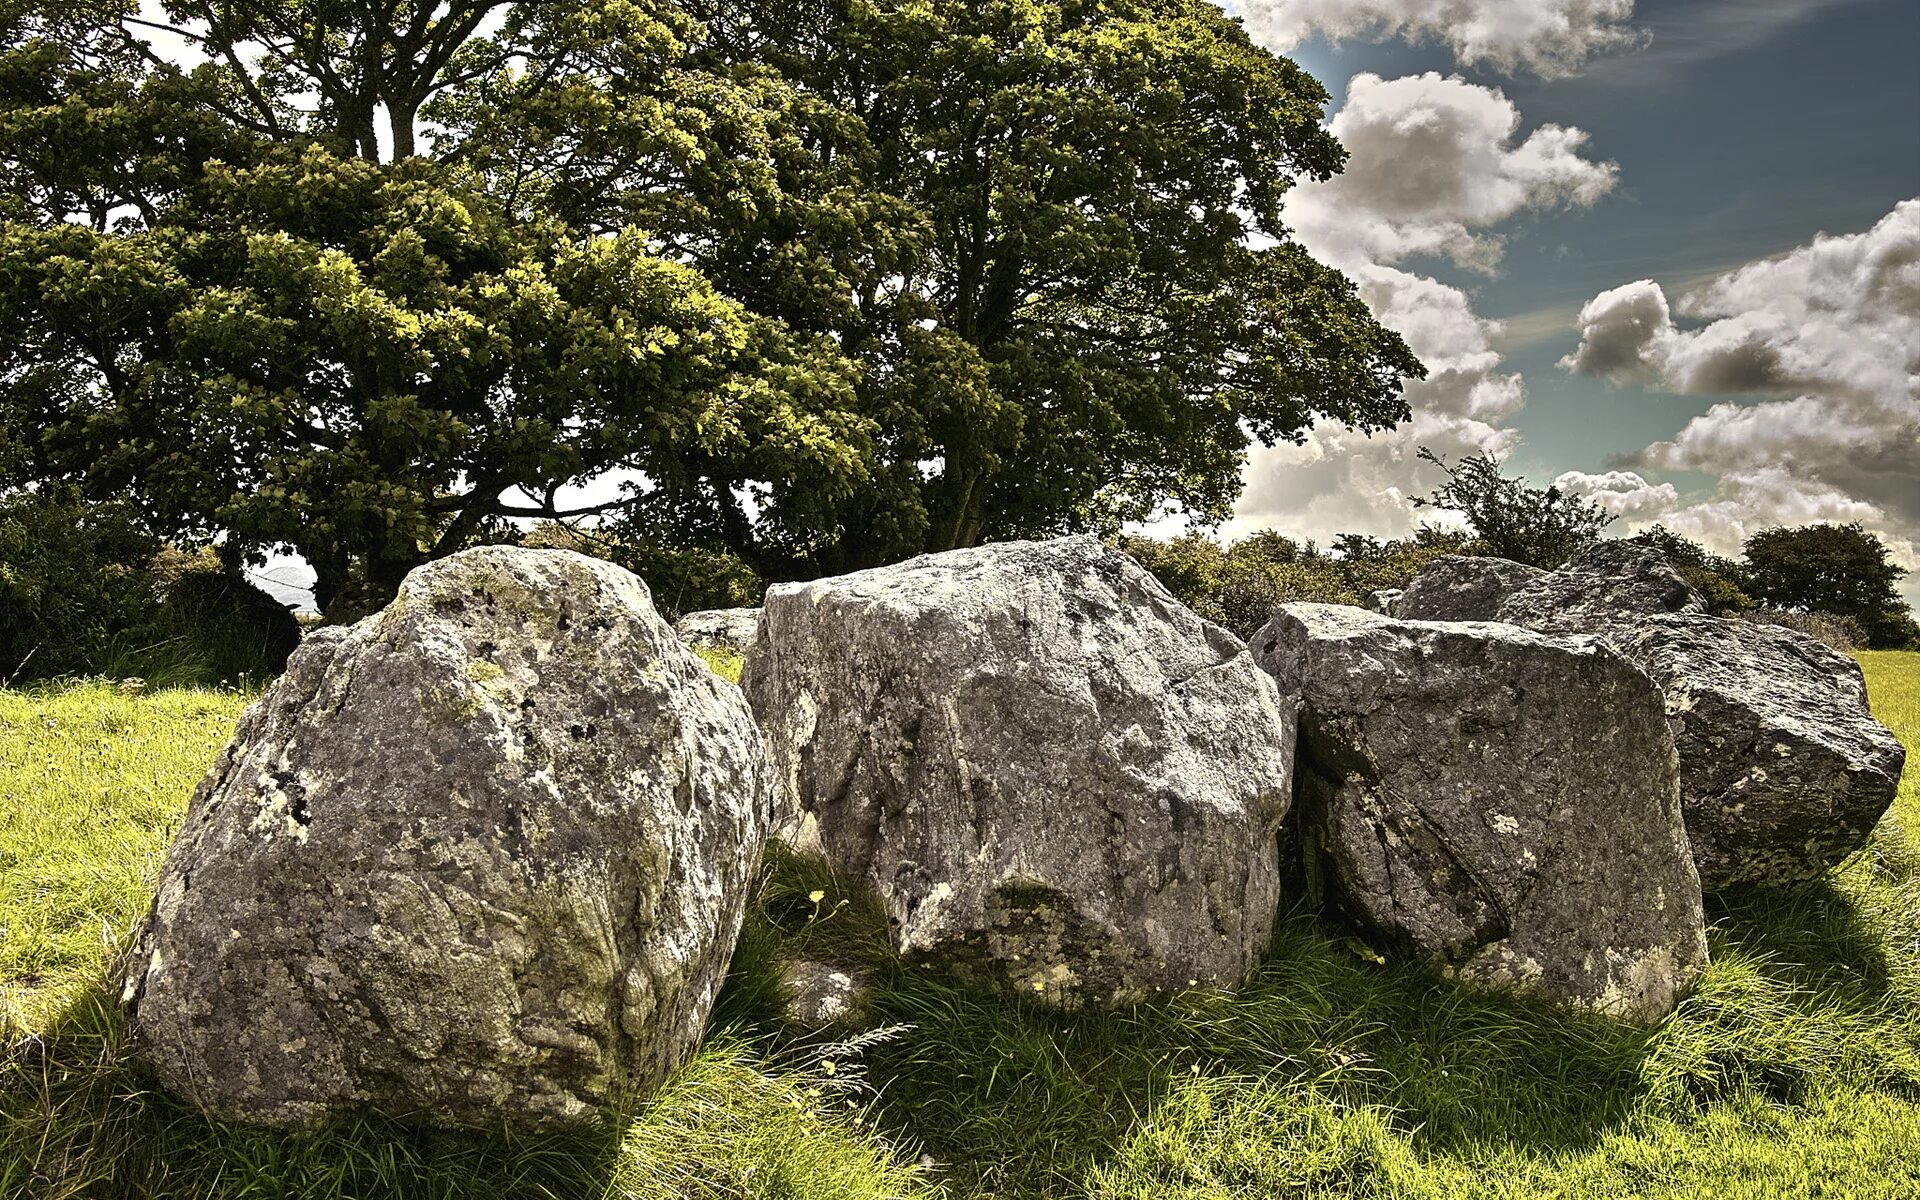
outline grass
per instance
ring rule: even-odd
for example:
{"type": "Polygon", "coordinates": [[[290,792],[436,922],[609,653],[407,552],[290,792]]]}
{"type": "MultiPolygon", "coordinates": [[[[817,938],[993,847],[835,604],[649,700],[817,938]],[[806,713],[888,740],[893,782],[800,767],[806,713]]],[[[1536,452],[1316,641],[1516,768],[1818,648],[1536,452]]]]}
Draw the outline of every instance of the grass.
{"type": "MultiPolygon", "coordinates": [[[[1302,906],[1286,912],[1262,973],[1237,996],[1198,994],[1120,1014],[1051,1015],[891,963],[878,913],[816,864],[775,856],[740,948],[707,1045],[671,1085],[621,1124],[544,1140],[404,1129],[370,1119],[302,1137],[216,1126],[146,1087],[100,983],[109,945],[136,916],[187,791],[223,742],[242,697],[189,691],[130,698],[93,685],[0,699],[0,990],[7,1026],[0,1068],[0,1196],[453,1196],[766,1198],[969,1197],[1214,1200],[1284,1197],[1452,1198],[1907,1197],[1920,1193],[1920,838],[1920,768],[1913,769],[1871,846],[1814,886],[1713,902],[1713,965],[1698,992],[1655,1029],[1635,1028],[1458,988],[1411,962],[1381,961],[1302,906]],[[827,1045],[783,1027],[774,970],[794,953],[841,960],[876,972],[875,1037],[856,1045],[827,1045]]],[[[1920,756],[1920,654],[1861,654],[1876,711],[1920,756]]]]}

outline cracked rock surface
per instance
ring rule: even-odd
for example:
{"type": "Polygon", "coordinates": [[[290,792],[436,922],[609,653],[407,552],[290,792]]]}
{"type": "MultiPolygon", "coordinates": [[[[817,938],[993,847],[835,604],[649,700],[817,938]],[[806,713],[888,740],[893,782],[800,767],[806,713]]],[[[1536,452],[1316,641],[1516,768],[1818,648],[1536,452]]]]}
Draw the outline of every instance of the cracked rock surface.
{"type": "Polygon", "coordinates": [[[1646,674],[1598,639],[1548,636],[1504,624],[1407,622],[1346,606],[1286,605],[1254,639],[1252,652],[1287,692],[1302,697],[1296,814],[1304,850],[1339,902],[1386,941],[1414,948],[1466,982],[1525,991],[1616,1017],[1653,1021],[1668,1012],[1708,962],[1700,890],[1680,816],[1675,755],[1659,691],[1646,674]]]}
{"type": "Polygon", "coordinates": [[[1416,577],[1394,611],[1404,618],[1436,620],[1485,619],[1509,622],[1548,632],[1597,634],[1648,672],[1663,689],[1680,759],[1683,809],[1701,881],[1709,892],[1747,884],[1784,885],[1815,879],[1865,842],[1896,794],[1906,751],[1871,714],[1859,666],[1850,658],[1792,630],[1706,615],[1704,599],[1654,549],[1619,541],[1596,543],[1555,573],[1544,573],[1502,560],[1442,559],[1416,577]]]}
{"type": "Polygon", "coordinates": [[[1294,711],[1235,637],[1184,608],[1137,563],[1089,537],[1001,544],[917,558],[895,566],[771,589],[742,685],[761,720],[805,832],[840,873],[875,888],[887,909],[896,946],[909,960],[936,962],[1055,1007],[1115,1006],[1190,987],[1237,987],[1268,945],[1278,901],[1277,830],[1289,807],[1294,711]]]}
{"type": "Polygon", "coordinates": [[[696,1046],[729,959],[770,821],[774,773],[743,697],[682,646],[634,575],[575,553],[494,547],[467,552],[414,571],[389,609],[350,628],[317,632],[291,659],[288,670],[243,717],[234,739],[195,795],[124,967],[124,999],[138,1043],[165,1086],[222,1119],[301,1127],[362,1106],[435,1124],[534,1125],[582,1120],[663,1080],[696,1046]]]}

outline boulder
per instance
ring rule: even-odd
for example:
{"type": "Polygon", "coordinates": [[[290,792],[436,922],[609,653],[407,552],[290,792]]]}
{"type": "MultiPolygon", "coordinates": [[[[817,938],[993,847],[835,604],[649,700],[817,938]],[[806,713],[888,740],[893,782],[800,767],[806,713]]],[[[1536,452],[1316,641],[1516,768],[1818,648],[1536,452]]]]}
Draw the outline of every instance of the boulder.
{"type": "Polygon", "coordinates": [[[1404,619],[1435,621],[1489,621],[1498,619],[1499,608],[1515,591],[1549,574],[1537,568],[1500,558],[1449,555],[1436,559],[1421,570],[1410,582],[1395,602],[1390,615],[1404,619]]]}
{"type": "Polygon", "coordinates": [[[1370,611],[1387,615],[1392,614],[1404,593],[1404,589],[1380,589],[1369,592],[1363,606],[1370,611]]]}
{"type": "Polygon", "coordinates": [[[1904,746],[1870,714],[1862,674],[1853,659],[1787,628],[1693,614],[1669,614],[1615,621],[1602,629],[1604,637],[1662,685],[1680,759],[1683,808],[1701,880],[1709,892],[1742,884],[1791,884],[1815,879],[1864,844],[1896,795],[1905,757],[1904,746]]]}
{"type": "Polygon", "coordinates": [[[654,610],[644,583],[618,567],[569,552],[488,547],[418,568],[380,616],[311,636],[256,705],[193,798],[123,970],[123,997],[138,1044],[165,1086],[221,1119],[304,1127],[361,1107],[436,1124],[533,1126],[585,1120],[658,1083],[694,1050],[725,971],[770,822],[775,774],[743,696],[685,649],[654,610]]]}
{"type": "Polygon", "coordinates": [[[1288,809],[1295,715],[1237,638],[1186,609],[1136,562],[1090,538],[988,545],[811,583],[775,585],[766,598],[761,639],[741,681],[809,833],[837,871],[879,893],[896,947],[910,962],[938,964],[1056,1007],[1115,1006],[1190,987],[1237,987],[1267,946],[1278,904],[1277,830],[1288,809]]]}
{"type": "Polygon", "coordinates": [[[1905,750],[1870,714],[1860,671],[1852,659],[1792,630],[1707,616],[1705,601],[1656,550],[1630,541],[1598,542],[1552,574],[1509,563],[1475,568],[1445,563],[1499,564],[1503,560],[1441,560],[1412,581],[1397,616],[1452,620],[1461,611],[1549,632],[1597,634],[1637,663],[1664,688],[1680,759],[1683,808],[1701,881],[1709,892],[1748,883],[1787,884],[1815,879],[1865,841],[1897,791],[1905,750]],[[1491,603],[1496,572],[1513,585],[1491,603]],[[1452,602],[1471,591],[1471,607],[1452,602]]]}
{"type": "Polygon", "coordinates": [[[1701,893],[1679,811],[1675,755],[1658,687],[1627,659],[1597,639],[1550,637],[1508,625],[1405,622],[1349,606],[1298,604],[1285,606],[1253,641],[1255,656],[1288,693],[1302,697],[1295,814],[1309,865],[1353,916],[1387,942],[1411,947],[1466,982],[1530,992],[1609,1016],[1650,1021],[1668,1012],[1707,964],[1701,893]]]}
{"type": "Polygon", "coordinates": [[[744,657],[753,646],[761,613],[759,608],[734,608],[699,611],[686,614],[674,624],[674,632],[688,645],[722,650],[744,657]]]}
{"type": "Polygon", "coordinates": [[[1652,547],[1629,541],[1598,541],[1577,554],[1559,570],[1539,576],[1515,589],[1497,608],[1495,619],[1536,628],[1594,631],[1622,617],[1676,613],[1707,613],[1705,598],[1675,570],[1663,553],[1652,547]]]}
{"type": "Polygon", "coordinates": [[[825,1029],[850,1030],[862,1021],[871,1002],[873,985],[870,969],[800,957],[781,964],[780,985],[784,1000],[784,1017],[790,1025],[800,1030],[817,1031],[825,1029]]]}

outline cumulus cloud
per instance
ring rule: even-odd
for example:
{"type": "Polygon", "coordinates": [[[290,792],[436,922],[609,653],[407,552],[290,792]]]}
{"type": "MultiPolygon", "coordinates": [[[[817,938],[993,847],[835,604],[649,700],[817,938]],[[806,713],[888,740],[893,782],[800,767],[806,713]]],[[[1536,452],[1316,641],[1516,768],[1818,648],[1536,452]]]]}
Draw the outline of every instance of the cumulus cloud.
{"type": "Polygon", "coordinates": [[[1658,283],[1639,281],[1599,294],[1580,313],[1582,341],[1560,364],[1569,371],[1684,394],[1729,397],[1688,422],[1672,438],[1646,447],[1629,466],[1710,473],[1719,480],[1711,498],[1635,509],[1644,522],[1657,519],[1728,554],[1758,528],[1826,521],[1858,521],[1886,537],[1904,566],[1920,568],[1920,267],[1920,200],[1904,201],[1865,233],[1821,237],[1786,254],[1747,264],[1671,304],[1658,283]]]}
{"type": "Polygon", "coordinates": [[[1429,369],[1429,379],[1408,386],[1411,421],[1369,439],[1334,421],[1315,425],[1302,445],[1253,450],[1246,473],[1246,486],[1227,536],[1267,527],[1321,539],[1343,531],[1397,537],[1434,514],[1417,512],[1411,499],[1432,489],[1435,472],[1416,457],[1422,445],[1452,459],[1481,452],[1510,454],[1519,436],[1504,424],[1526,401],[1521,376],[1503,370],[1494,342],[1500,326],[1474,312],[1468,293],[1398,264],[1415,255],[1441,255],[1488,270],[1497,263],[1499,244],[1491,228],[1524,212],[1595,201],[1614,185],[1615,168],[1582,157],[1583,132],[1548,126],[1516,142],[1521,116],[1500,91],[1430,74],[1391,81],[1363,73],[1350,82],[1347,103],[1331,125],[1352,153],[1347,173],[1327,183],[1302,186],[1288,199],[1287,216],[1302,244],[1349,275],[1378,319],[1401,334],[1429,369]]]}
{"type": "Polygon", "coordinates": [[[1652,521],[1670,512],[1680,503],[1679,490],[1669,483],[1652,483],[1636,472],[1616,470],[1597,474],[1575,471],[1563,473],[1555,479],[1554,485],[1564,492],[1591,500],[1617,516],[1632,521],[1652,521]]]}
{"type": "Polygon", "coordinates": [[[1500,239],[1482,232],[1528,209],[1590,205],[1614,188],[1618,168],[1581,157],[1588,136],[1581,130],[1546,124],[1516,143],[1522,115],[1501,91],[1430,73],[1390,80],[1364,72],[1349,81],[1346,102],[1329,126],[1351,155],[1346,170],[1331,180],[1300,187],[1289,201],[1288,216],[1302,239],[1322,255],[1347,261],[1395,262],[1414,255],[1443,255],[1462,265],[1489,271],[1498,263],[1500,239]]]}
{"type": "Polygon", "coordinates": [[[1634,0],[1239,0],[1237,7],[1252,34],[1268,46],[1285,53],[1316,33],[1337,40],[1363,35],[1445,41],[1461,63],[1512,71],[1523,69],[1549,76],[1570,74],[1597,54],[1641,44],[1645,37],[1630,25],[1634,0]]]}

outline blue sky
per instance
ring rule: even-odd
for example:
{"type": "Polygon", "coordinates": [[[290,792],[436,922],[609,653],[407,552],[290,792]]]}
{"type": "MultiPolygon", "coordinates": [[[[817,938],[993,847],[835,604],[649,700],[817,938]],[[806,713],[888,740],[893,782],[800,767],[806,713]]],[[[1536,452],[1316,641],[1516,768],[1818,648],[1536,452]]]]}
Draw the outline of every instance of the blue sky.
{"type": "Polygon", "coordinates": [[[1300,238],[1360,280],[1377,307],[1450,382],[1412,388],[1417,426],[1366,444],[1338,429],[1318,430],[1305,451],[1255,452],[1235,532],[1272,526],[1322,538],[1345,528],[1388,534],[1415,518],[1404,502],[1432,482],[1411,459],[1418,443],[1457,453],[1493,448],[1534,479],[1564,477],[1623,514],[1622,531],[1660,520],[1729,552],[1754,528],[1823,519],[1859,519],[1885,536],[1910,568],[1920,564],[1920,206],[1895,208],[1920,194],[1920,2],[1894,0],[1248,0],[1240,7],[1257,39],[1294,57],[1327,84],[1359,178],[1340,192],[1300,199],[1300,238]],[[1418,176],[1434,203],[1426,215],[1404,177],[1418,176]],[[1372,220],[1380,234],[1355,245],[1352,227],[1372,220]]]}

